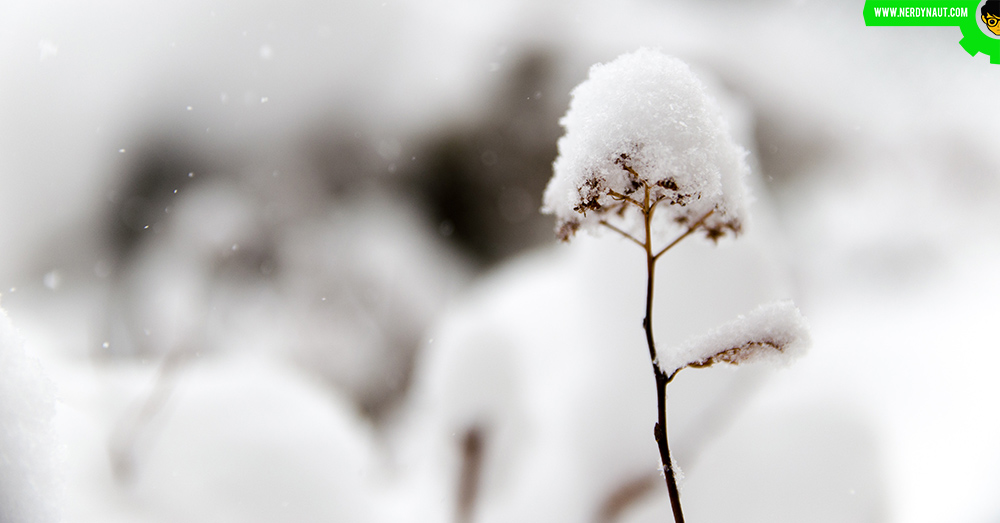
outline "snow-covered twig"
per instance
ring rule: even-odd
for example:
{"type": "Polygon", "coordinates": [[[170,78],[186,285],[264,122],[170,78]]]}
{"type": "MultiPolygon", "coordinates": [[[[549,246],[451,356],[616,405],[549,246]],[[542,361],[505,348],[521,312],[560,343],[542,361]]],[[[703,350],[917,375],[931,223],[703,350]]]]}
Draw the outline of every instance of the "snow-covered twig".
{"type": "Polygon", "coordinates": [[[644,330],[656,384],[658,416],[653,429],[676,523],[684,523],[675,471],[668,444],[666,424],[666,387],[681,368],[709,366],[719,362],[735,364],[774,355],[791,356],[803,348],[809,336],[799,311],[790,301],[767,305],[679,348],[659,355],[654,340],[652,318],[656,261],[665,253],[695,232],[703,232],[709,240],[739,235],[747,218],[746,152],[731,140],[715,103],[706,94],[703,86],[683,62],[649,49],[642,49],[591,68],[589,78],[574,89],[569,110],[561,121],[567,132],[558,142],[559,155],[554,164],[554,174],[545,191],[543,211],[557,216],[556,235],[566,242],[578,231],[607,227],[641,247],[646,253],[647,279],[644,330]],[[662,248],[666,231],[681,225],[682,232],[662,248]]]}
{"type": "Polygon", "coordinates": [[[662,371],[670,377],[686,367],[701,368],[719,363],[738,364],[755,361],[768,360],[780,363],[786,363],[801,355],[810,342],[809,331],[804,318],[793,302],[785,300],[761,305],[752,311],[716,328],[704,335],[692,338],[680,346],[661,355],[657,363],[662,371]]]}

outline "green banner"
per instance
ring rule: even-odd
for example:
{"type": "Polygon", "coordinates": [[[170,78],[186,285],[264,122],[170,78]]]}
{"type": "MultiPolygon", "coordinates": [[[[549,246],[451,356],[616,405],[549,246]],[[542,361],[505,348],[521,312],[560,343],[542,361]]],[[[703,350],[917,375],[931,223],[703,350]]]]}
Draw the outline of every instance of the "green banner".
{"type": "Polygon", "coordinates": [[[978,2],[974,0],[929,1],[911,0],[870,0],[865,2],[864,11],[864,18],[867,26],[959,26],[970,18],[976,16],[978,2]]]}
{"type": "Polygon", "coordinates": [[[989,54],[992,64],[1000,64],[1000,0],[866,0],[863,10],[863,14],[866,26],[958,26],[964,37],[958,42],[972,57],[979,53],[989,54]]]}

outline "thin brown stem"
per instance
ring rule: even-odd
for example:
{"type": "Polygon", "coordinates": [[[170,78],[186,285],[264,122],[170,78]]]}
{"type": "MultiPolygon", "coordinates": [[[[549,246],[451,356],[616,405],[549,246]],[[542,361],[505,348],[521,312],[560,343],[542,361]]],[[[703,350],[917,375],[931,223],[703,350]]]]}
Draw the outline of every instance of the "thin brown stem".
{"type": "Polygon", "coordinates": [[[649,213],[651,216],[653,212],[658,204],[666,199],[664,196],[660,196],[655,199],[651,204],[649,208],[649,213]]]}
{"type": "MultiPolygon", "coordinates": [[[[658,416],[654,428],[654,436],[660,454],[663,474],[668,488],[675,523],[685,523],[680,501],[680,497],[667,437],[666,402],[666,388],[675,375],[676,371],[668,375],[659,367],[652,326],[655,273],[655,264],[661,256],[694,232],[713,214],[714,210],[711,210],[690,226],[688,230],[658,252],[653,253],[651,227],[654,210],[663,197],[651,201],[650,186],[642,181],[643,199],[641,203],[633,198],[611,191],[610,195],[618,200],[636,205],[642,211],[645,237],[642,241],[606,221],[600,221],[601,224],[617,232],[642,247],[646,254],[647,276],[645,314],[643,326],[653,369],[656,384],[658,416]]],[[[638,175],[628,165],[622,166],[639,179],[638,175]]]]}
{"type": "Polygon", "coordinates": [[[714,213],[714,209],[712,209],[696,222],[689,227],[688,230],[681,235],[653,256],[654,261],[666,252],[678,244],[684,239],[690,235],[699,227],[714,213]]]}
{"type": "Polygon", "coordinates": [[[617,192],[613,190],[608,190],[608,195],[617,200],[633,204],[634,205],[641,209],[646,209],[643,205],[636,200],[631,197],[617,192]]]}
{"type": "Polygon", "coordinates": [[[638,174],[631,166],[624,162],[623,161],[620,165],[636,179],[634,180],[641,181],[645,186],[645,183],[638,174]]]}
{"type": "Polygon", "coordinates": [[[653,338],[651,320],[652,322],[652,315],[655,265],[656,260],[652,253],[651,222],[652,214],[649,208],[649,189],[647,185],[645,191],[643,212],[644,224],[645,240],[642,244],[646,254],[647,270],[646,309],[643,324],[646,334],[647,344],[649,349],[651,360],[654,364],[654,368],[658,369],[658,365],[656,365],[657,355],[653,338]]]}
{"type": "Polygon", "coordinates": [[[630,234],[602,219],[599,223],[618,233],[624,237],[632,241],[641,247],[644,247],[644,244],[630,234]]]}
{"type": "MultiPolygon", "coordinates": [[[[667,435],[666,410],[666,387],[672,377],[665,374],[657,363],[657,354],[653,335],[652,320],[655,271],[655,265],[657,258],[652,251],[651,225],[653,210],[650,204],[650,191],[648,185],[644,185],[643,216],[644,220],[645,240],[643,246],[646,254],[647,270],[646,306],[643,324],[655,379],[657,392],[658,419],[654,426],[654,437],[657,443],[660,455],[663,472],[668,488],[675,523],[683,523],[684,519],[680,501],[679,492],[672,464],[667,435]]],[[[674,242],[679,242],[683,237],[674,242]]]]}

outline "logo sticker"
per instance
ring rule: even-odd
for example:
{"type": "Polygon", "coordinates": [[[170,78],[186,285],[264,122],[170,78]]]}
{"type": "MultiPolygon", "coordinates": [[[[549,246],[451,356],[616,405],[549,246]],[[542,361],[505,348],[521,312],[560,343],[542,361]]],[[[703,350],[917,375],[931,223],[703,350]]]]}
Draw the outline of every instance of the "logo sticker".
{"type": "Polygon", "coordinates": [[[959,43],[971,56],[980,53],[990,56],[991,63],[1000,65],[1000,0],[944,0],[940,1],[902,0],[866,0],[864,7],[864,18],[866,26],[958,26],[963,36],[959,43]]]}

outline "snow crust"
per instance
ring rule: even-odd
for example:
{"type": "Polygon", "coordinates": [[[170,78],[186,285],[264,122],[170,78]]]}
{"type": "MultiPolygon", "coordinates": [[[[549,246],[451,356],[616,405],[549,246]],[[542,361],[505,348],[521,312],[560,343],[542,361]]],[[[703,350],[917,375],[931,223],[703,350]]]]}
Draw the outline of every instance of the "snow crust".
{"type": "Polygon", "coordinates": [[[659,355],[658,364],[668,376],[686,367],[704,367],[719,363],[739,364],[746,362],[766,360],[781,363],[787,363],[804,352],[810,342],[809,329],[801,313],[791,300],[784,300],[761,305],[752,311],[712,330],[704,335],[690,338],[676,349],[665,351],[659,355]]]}
{"type": "Polygon", "coordinates": [[[52,501],[51,477],[52,443],[51,421],[54,414],[54,404],[51,385],[36,361],[26,355],[22,339],[18,336],[5,312],[0,308],[0,522],[11,523],[45,522],[58,520],[52,501]]]}
{"type": "Polygon", "coordinates": [[[747,216],[745,176],[750,172],[745,161],[747,151],[733,142],[716,102],[706,93],[706,88],[684,62],[652,49],[641,48],[605,64],[595,64],[590,70],[588,79],[573,89],[569,110],[560,122],[567,132],[558,142],[559,155],[554,163],[554,174],[544,193],[543,212],[556,215],[558,235],[566,241],[578,228],[592,231],[603,220],[611,221],[641,240],[645,235],[638,208],[625,206],[617,195],[628,196],[641,203],[645,197],[643,186],[649,188],[651,201],[663,200],[654,216],[661,225],[653,229],[662,236],[667,221],[693,224],[713,210],[703,229],[713,238],[729,232],[738,235],[747,216]]]}

